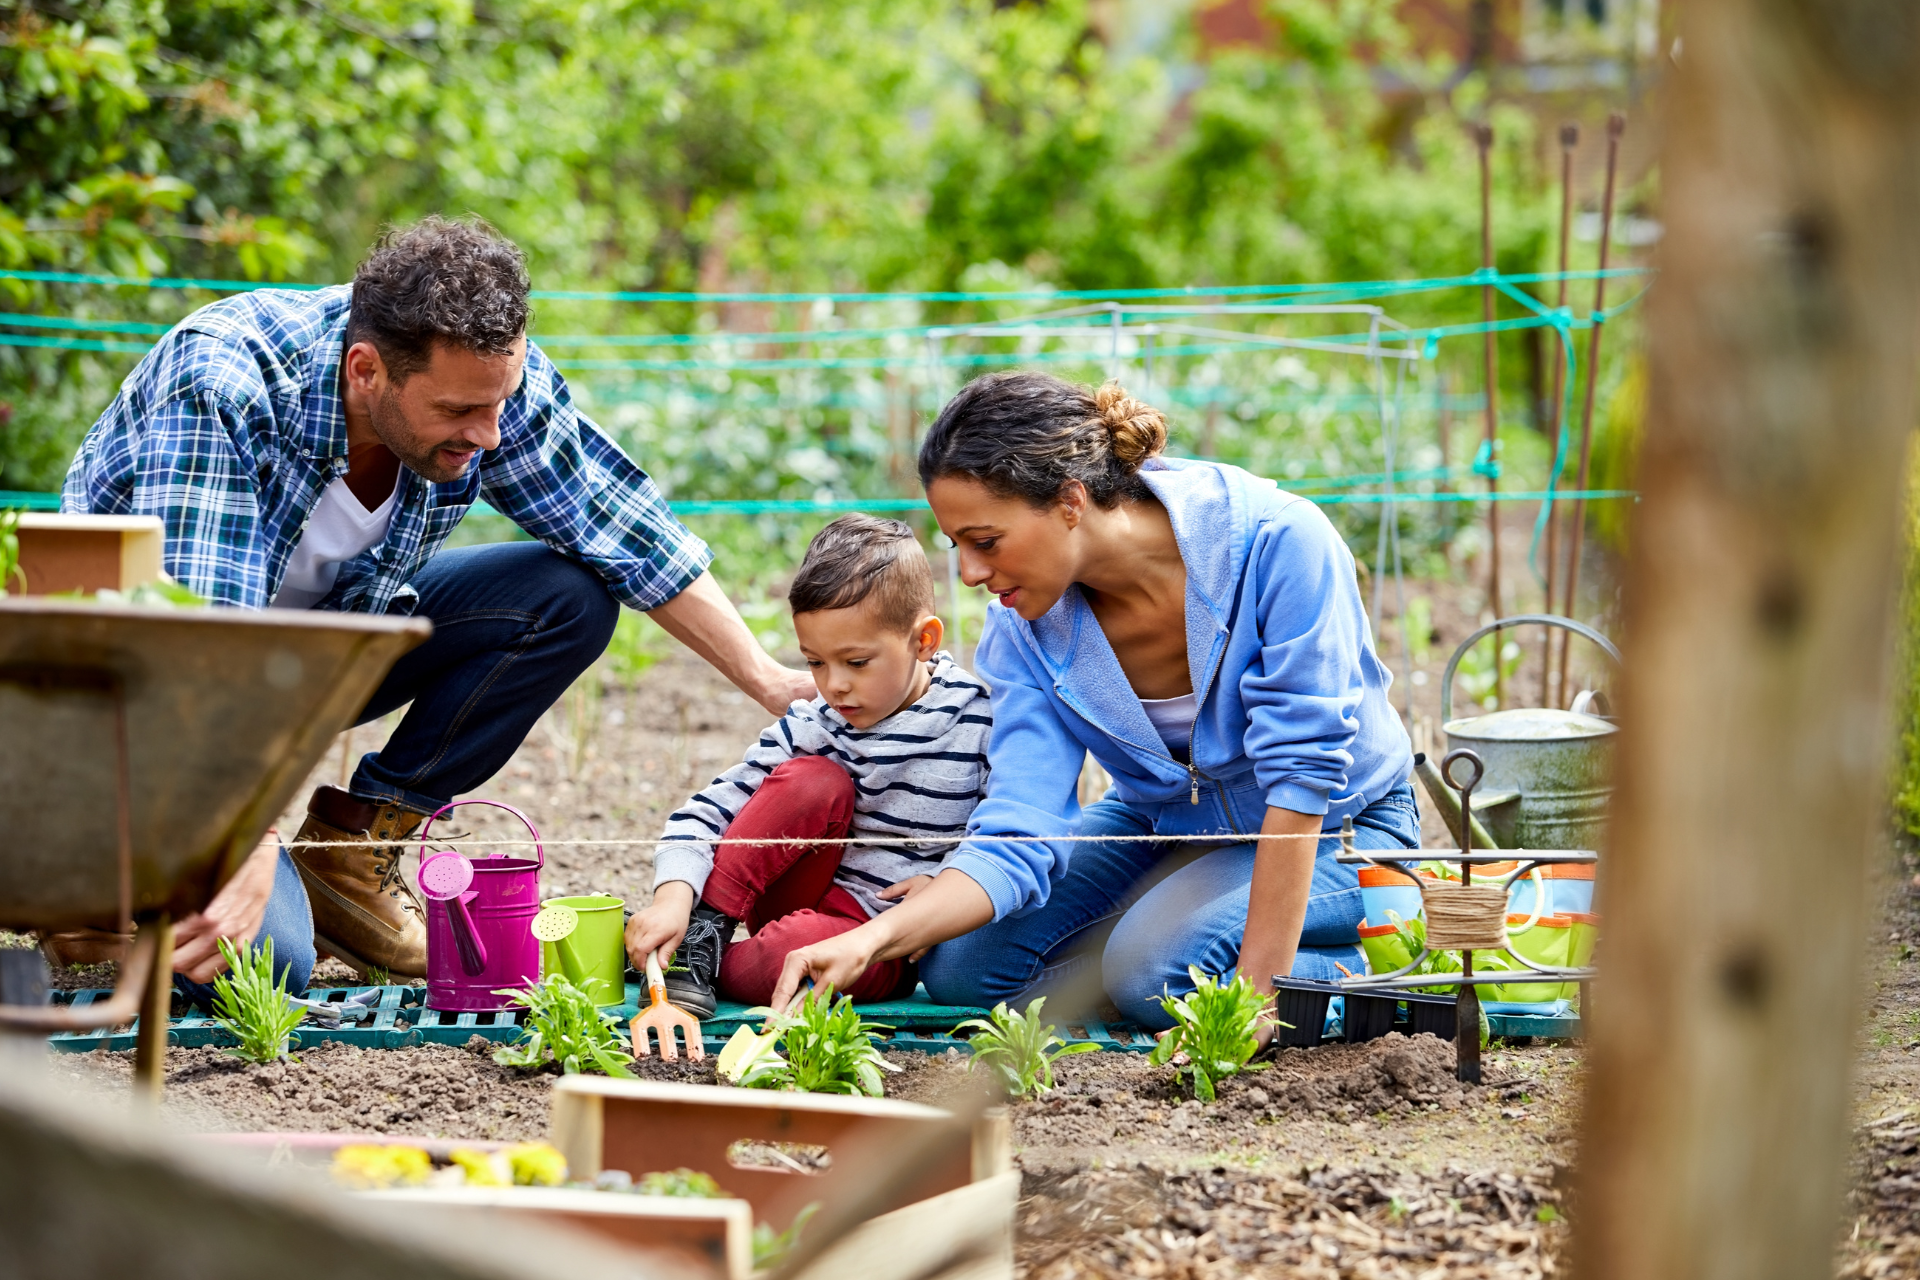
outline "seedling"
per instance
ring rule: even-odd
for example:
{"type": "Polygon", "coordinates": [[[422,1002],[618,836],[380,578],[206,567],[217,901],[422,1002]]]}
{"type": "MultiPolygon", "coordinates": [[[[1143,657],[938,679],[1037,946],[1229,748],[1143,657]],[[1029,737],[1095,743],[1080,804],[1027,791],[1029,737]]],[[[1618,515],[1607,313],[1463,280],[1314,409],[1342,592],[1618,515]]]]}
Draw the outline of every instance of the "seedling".
{"type": "MultiPolygon", "coordinates": [[[[810,988],[792,1014],[768,1017],[767,1030],[777,1035],[785,1056],[769,1051],[758,1053],[742,1071],[737,1082],[743,1087],[883,1097],[882,1071],[900,1071],[885,1059],[869,1038],[871,1032],[891,1029],[860,1018],[849,996],[834,1003],[832,989],[810,988]]],[[[770,1008],[755,1011],[771,1014],[770,1008]]]]}
{"type": "Polygon", "coordinates": [[[298,1039],[292,1033],[307,1011],[289,1000],[285,975],[275,981],[272,938],[267,936],[257,948],[240,949],[223,937],[217,944],[230,972],[215,978],[214,1014],[216,1022],[239,1042],[227,1052],[246,1061],[261,1064],[293,1059],[289,1048],[298,1039]]]}
{"type": "Polygon", "coordinates": [[[558,1062],[565,1074],[596,1072],[624,1079],[636,1078],[628,1068],[629,1043],[614,1016],[599,1009],[591,993],[576,986],[558,972],[530,988],[496,991],[527,1009],[521,1040],[493,1054],[496,1063],[523,1068],[538,1068],[550,1060],[558,1062]]]}
{"type": "Polygon", "coordinates": [[[727,1198],[727,1194],[711,1176],[705,1173],[683,1167],[667,1171],[653,1172],[643,1175],[634,1188],[638,1194],[679,1198],[727,1198]]]}
{"type": "Polygon", "coordinates": [[[1279,1025],[1268,1008],[1271,997],[1261,992],[1242,974],[1225,984],[1189,965],[1195,989],[1185,997],[1163,996],[1160,1003],[1176,1025],[1163,1035],[1148,1060],[1155,1065],[1166,1065],[1181,1053],[1188,1059],[1176,1072],[1188,1082],[1196,1099],[1214,1101],[1217,1081],[1241,1072],[1259,1048],[1258,1033],[1264,1023],[1279,1025]]]}
{"type": "MultiPolygon", "coordinates": [[[[1401,919],[1397,912],[1389,911],[1390,920],[1406,942],[1410,955],[1418,956],[1426,947],[1426,932],[1424,920],[1418,917],[1408,920],[1401,919]]],[[[1463,967],[1457,955],[1448,951],[1437,950],[1428,953],[1409,973],[1414,975],[1459,973],[1463,967]]],[[[1451,992],[1453,988],[1446,986],[1433,986],[1424,988],[1408,988],[1413,991],[1443,994],[1451,992]]]]}
{"type": "Polygon", "coordinates": [[[992,1070],[1009,1096],[1018,1098],[1047,1093],[1053,1088],[1052,1065],[1060,1056],[1095,1051],[1100,1046],[1087,1042],[1068,1044],[1055,1035],[1054,1025],[1041,1023],[1040,1016],[1045,997],[1033,999],[1024,1013],[1012,1012],[1004,1002],[995,1005],[989,1020],[973,1019],[956,1026],[955,1033],[972,1029],[970,1071],[984,1064],[992,1070]]]}
{"type": "Polygon", "coordinates": [[[752,1266],[756,1273],[770,1269],[779,1263],[796,1243],[805,1224],[820,1208],[819,1203],[810,1203],[800,1210],[785,1232],[775,1233],[769,1224],[762,1222],[755,1225],[752,1235],[752,1266]]]}

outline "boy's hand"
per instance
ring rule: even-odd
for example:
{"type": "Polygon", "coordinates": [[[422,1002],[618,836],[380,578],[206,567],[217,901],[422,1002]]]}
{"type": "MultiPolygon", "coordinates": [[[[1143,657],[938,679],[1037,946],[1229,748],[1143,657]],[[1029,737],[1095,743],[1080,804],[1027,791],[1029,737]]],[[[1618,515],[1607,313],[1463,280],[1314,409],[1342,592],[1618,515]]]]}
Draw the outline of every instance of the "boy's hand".
{"type": "Polygon", "coordinates": [[[684,937],[696,899],[692,887],[683,881],[669,881],[659,886],[650,905],[637,913],[628,921],[625,932],[625,943],[630,963],[636,970],[643,970],[649,952],[657,953],[663,970],[668,964],[684,937]]]}
{"type": "Polygon", "coordinates": [[[879,891],[876,896],[881,899],[891,901],[904,901],[933,883],[933,877],[925,874],[914,876],[891,885],[879,891]]]}

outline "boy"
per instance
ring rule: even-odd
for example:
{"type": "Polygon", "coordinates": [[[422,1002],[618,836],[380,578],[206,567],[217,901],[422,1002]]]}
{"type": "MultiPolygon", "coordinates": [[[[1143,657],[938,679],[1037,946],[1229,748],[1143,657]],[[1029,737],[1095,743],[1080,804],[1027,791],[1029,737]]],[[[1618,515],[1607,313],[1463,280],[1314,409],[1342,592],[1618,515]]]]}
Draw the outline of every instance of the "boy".
{"type": "MultiPolygon", "coordinates": [[[[697,1017],[712,1015],[718,993],[755,1006],[768,1003],[788,952],[852,929],[928,882],[955,848],[986,785],[991,710],[986,687],[939,649],[944,627],[933,611],[933,574],[910,527],[896,520],[849,514],[828,524],[812,541],[788,594],[797,637],[820,697],[791,707],[734,766],[669,817],[656,860],[653,903],[628,921],[625,944],[637,968],[650,950],[675,957],[664,973],[669,999],[697,1017]],[[906,844],[841,844],[856,839],[916,838],[906,844]],[[752,936],[733,944],[736,925],[745,921],[752,936]]],[[[917,978],[909,960],[875,963],[842,994],[869,1001],[910,993],[917,978]]]]}

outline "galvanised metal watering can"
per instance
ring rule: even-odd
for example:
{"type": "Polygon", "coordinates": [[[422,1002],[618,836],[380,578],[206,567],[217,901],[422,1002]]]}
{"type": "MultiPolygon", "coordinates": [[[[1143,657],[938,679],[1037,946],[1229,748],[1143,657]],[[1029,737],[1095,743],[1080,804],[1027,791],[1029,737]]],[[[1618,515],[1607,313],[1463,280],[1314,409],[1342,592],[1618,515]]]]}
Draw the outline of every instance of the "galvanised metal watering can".
{"type": "Polygon", "coordinates": [[[1512,799],[1504,806],[1494,794],[1474,805],[1502,847],[1532,849],[1601,849],[1611,794],[1613,745],[1618,729],[1609,719],[1586,713],[1592,701],[1586,693],[1575,700],[1575,709],[1514,708],[1456,720],[1451,717],[1453,680],[1462,657],[1481,639],[1505,629],[1527,624],[1566,628],[1600,646],[1618,666],[1622,655],[1604,635],[1574,620],[1556,615],[1530,614],[1501,619],[1472,633],[1454,652],[1445,669],[1441,687],[1441,717],[1449,751],[1469,747],[1485,762],[1484,793],[1508,793],[1512,799]]]}

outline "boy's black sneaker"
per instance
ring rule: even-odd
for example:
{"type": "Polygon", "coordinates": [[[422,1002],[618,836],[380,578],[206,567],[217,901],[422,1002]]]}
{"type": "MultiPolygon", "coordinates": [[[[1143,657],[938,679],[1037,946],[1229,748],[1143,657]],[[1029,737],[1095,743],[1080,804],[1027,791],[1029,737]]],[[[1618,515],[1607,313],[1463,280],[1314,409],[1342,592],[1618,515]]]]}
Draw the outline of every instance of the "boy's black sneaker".
{"type": "Polygon", "coordinates": [[[704,903],[693,909],[685,935],[670,964],[662,974],[668,999],[688,1013],[702,1020],[712,1017],[717,1008],[717,982],[723,954],[739,922],[704,903]]]}

